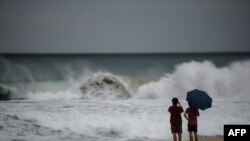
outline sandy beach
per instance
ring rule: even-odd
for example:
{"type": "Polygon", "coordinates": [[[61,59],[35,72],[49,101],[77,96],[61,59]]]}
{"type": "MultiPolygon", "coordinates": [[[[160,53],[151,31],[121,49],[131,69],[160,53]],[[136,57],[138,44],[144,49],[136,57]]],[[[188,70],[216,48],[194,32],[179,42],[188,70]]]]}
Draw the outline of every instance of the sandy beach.
{"type": "Polygon", "coordinates": [[[224,141],[224,137],[222,136],[211,136],[207,137],[199,137],[199,141],[224,141]]]}

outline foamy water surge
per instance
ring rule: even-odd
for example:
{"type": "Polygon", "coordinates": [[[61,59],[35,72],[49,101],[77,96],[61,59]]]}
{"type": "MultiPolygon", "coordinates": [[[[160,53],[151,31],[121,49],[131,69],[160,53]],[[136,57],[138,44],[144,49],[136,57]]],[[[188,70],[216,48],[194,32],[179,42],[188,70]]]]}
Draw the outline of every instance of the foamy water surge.
{"type": "MultiPolygon", "coordinates": [[[[169,120],[170,115],[167,110],[171,103],[170,99],[163,100],[119,100],[113,101],[104,100],[100,101],[90,100],[43,101],[39,102],[28,101],[24,100],[20,101],[0,102],[0,120],[0,135],[2,140],[9,141],[16,139],[28,141],[30,140],[43,141],[53,140],[58,141],[69,141],[73,140],[78,141],[82,140],[87,141],[130,141],[134,140],[147,141],[171,141],[172,137],[170,129],[169,120]]],[[[224,124],[248,124],[250,121],[250,113],[248,112],[250,107],[250,101],[214,100],[213,107],[210,109],[200,112],[198,131],[199,135],[206,136],[223,135],[223,128],[224,124]]],[[[186,125],[187,121],[183,119],[183,136],[184,140],[188,140],[188,134],[186,125]]],[[[181,98],[181,103],[185,109],[187,106],[186,101],[181,98]]]]}

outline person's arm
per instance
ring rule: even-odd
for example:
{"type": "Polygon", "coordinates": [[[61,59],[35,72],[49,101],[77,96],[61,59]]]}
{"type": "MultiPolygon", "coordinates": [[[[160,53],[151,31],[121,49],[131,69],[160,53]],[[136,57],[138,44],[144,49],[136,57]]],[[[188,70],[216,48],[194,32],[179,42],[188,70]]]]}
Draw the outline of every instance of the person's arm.
{"type": "Polygon", "coordinates": [[[188,115],[187,110],[185,110],[184,115],[184,116],[188,121],[188,115]]]}
{"type": "Polygon", "coordinates": [[[199,114],[199,110],[197,108],[197,116],[201,115],[199,114]]]}
{"type": "Polygon", "coordinates": [[[178,112],[182,113],[184,111],[182,106],[181,105],[179,101],[177,105],[179,106],[180,111],[178,112]]]}
{"type": "Polygon", "coordinates": [[[181,106],[180,102],[178,101],[177,105],[180,106],[181,106]]]}

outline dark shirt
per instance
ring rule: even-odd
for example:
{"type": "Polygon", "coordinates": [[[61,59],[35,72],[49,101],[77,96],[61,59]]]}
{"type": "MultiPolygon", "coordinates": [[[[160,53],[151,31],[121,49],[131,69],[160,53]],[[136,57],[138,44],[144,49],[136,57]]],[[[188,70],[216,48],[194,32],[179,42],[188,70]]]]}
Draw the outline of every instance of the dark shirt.
{"type": "Polygon", "coordinates": [[[182,106],[172,105],[174,106],[170,106],[168,110],[170,113],[170,121],[171,125],[177,126],[175,125],[181,125],[182,121],[181,114],[183,111],[183,110],[182,106]]]}
{"type": "Polygon", "coordinates": [[[188,124],[191,125],[197,125],[197,116],[199,116],[199,112],[197,108],[193,108],[189,107],[185,110],[185,115],[187,112],[188,116],[188,124]]]}

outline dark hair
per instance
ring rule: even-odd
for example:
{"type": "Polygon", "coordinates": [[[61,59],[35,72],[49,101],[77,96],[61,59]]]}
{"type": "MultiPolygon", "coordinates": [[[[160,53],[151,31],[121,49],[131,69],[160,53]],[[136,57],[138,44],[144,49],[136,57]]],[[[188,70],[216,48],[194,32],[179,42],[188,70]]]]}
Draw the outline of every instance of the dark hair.
{"type": "Polygon", "coordinates": [[[178,101],[178,98],[174,97],[172,100],[173,105],[177,105],[178,101]]]}

